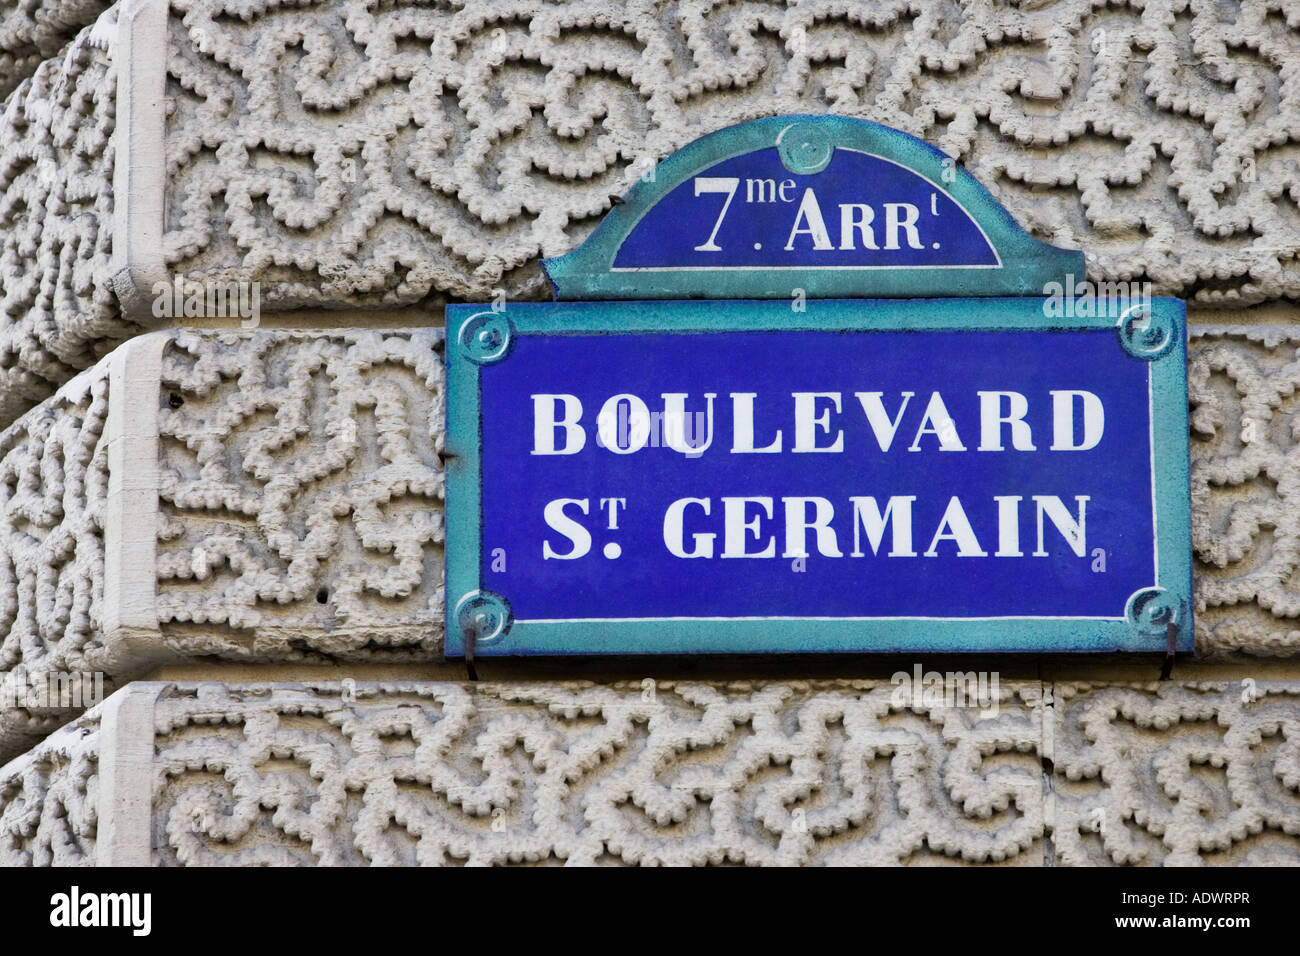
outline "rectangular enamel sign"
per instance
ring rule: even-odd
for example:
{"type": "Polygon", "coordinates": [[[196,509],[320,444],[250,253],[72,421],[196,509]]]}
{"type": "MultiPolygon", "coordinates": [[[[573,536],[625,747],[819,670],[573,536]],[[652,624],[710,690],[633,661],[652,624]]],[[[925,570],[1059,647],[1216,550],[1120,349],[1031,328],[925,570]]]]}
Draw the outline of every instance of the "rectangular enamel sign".
{"type": "Polygon", "coordinates": [[[1181,302],[1155,298],[1145,312],[1047,320],[1041,299],[942,299],[783,302],[737,301],[589,302],[448,307],[447,655],[462,656],[470,632],[478,655],[922,651],[1165,651],[1171,621],[1180,651],[1192,649],[1185,323],[1181,302]]]}

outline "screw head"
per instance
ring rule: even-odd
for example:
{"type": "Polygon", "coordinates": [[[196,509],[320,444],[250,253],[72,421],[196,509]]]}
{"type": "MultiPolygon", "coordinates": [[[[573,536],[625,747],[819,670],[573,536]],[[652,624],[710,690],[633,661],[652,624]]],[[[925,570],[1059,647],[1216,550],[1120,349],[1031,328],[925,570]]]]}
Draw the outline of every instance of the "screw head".
{"type": "Polygon", "coordinates": [[[1126,617],[1130,624],[1144,631],[1159,631],[1165,629],[1169,623],[1180,623],[1180,601],[1177,594],[1160,587],[1151,587],[1139,590],[1130,597],[1126,607],[1126,617]]]}
{"type": "Polygon", "coordinates": [[[1147,361],[1154,361],[1171,348],[1174,342],[1174,327],[1168,318],[1154,311],[1147,305],[1135,305],[1126,310],[1117,322],[1117,332],[1121,345],[1129,355],[1147,361]]]}
{"type": "Polygon", "coordinates": [[[811,175],[823,171],[831,160],[835,148],[830,136],[821,126],[810,122],[797,122],[783,129],[777,139],[778,152],[783,163],[789,171],[802,175],[811,175]]]}
{"type": "Polygon", "coordinates": [[[476,645],[489,644],[499,640],[508,632],[511,622],[510,608],[504,598],[490,591],[480,590],[466,593],[457,604],[453,618],[463,634],[473,634],[476,645]]]}
{"type": "Polygon", "coordinates": [[[490,364],[504,358],[511,346],[512,328],[508,319],[500,312],[487,311],[475,314],[464,321],[458,334],[458,342],[464,355],[477,364],[490,364]]]}

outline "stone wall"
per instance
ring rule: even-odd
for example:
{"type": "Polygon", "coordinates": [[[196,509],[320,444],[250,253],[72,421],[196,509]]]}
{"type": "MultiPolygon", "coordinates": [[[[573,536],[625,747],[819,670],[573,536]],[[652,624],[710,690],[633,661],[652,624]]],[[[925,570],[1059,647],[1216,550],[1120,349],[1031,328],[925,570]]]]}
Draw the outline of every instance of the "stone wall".
{"type": "Polygon", "coordinates": [[[93,364],[133,329],[122,317],[110,283],[111,224],[113,201],[115,97],[104,29],[86,28],[56,57],[46,60],[8,96],[0,127],[0,426],[8,425],[17,414],[46,397],[81,370],[93,364]]]}
{"type": "Polygon", "coordinates": [[[64,48],[78,33],[81,27],[92,24],[110,4],[104,0],[49,0],[39,3],[11,1],[0,5],[0,95],[8,96],[23,79],[33,75],[43,63],[60,55],[64,48]]]}
{"type": "Polygon", "coordinates": [[[1243,865],[1300,863],[1300,530],[1296,387],[1300,382],[1300,14],[1285,0],[1199,5],[1170,0],[1096,7],[1085,0],[840,3],[576,2],[234,4],[233,0],[47,0],[0,11],[0,672],[102,672],[111,698],[96,707],[0,707],[0,862],[11,864],[441,863],[1243,865]],[[1085,251],[1090,278],[1150,280],[1156,293],[1188,299],[1196,656],[1158,685],[1115,661],[1009,662],[995,713],[894,701],[888,674],[914,661],[498,662],[480,685],[443,663],[443,302],[548,297],[537,260],[573,249],[638,177],[695,137],[756,116],[834,112],[897,126],[956,156],[1039,239],[1085,251]],[[241,331],[239,318],[155,315],[155,284],[176,279],[259,284],[263,328],[241,331]]]}
{"type": "Polygon", "coordinates": [[[52,734],[21,757],[0,768],[0,866],[83,866],[95,863],[99,815],[99,713],[85,715],[52,734]]]}
{"type": "Polygon", "coordinates": [[[881,122],[925,139],[960,160],[1039,239],[1086,251],[1094,278],[1150,278],[1159,293],[1229,308],[1300,294],[1300,232],[1294,206],[1300,165],[1300,89],[1294,81],[1296,13],[1282,2],[1245,3],[1231,10],[1167,0],[1095,8],[1091,0],[1011,5],[988,1],[844,3],[586,2],[539,6],[526,0],[487,0],[444,7],[324,4],[230,19],[234,0],[175,0],[169,34],[167,144],[168,211],[162,252],[165,268],[194,275],[259,277],[277,301],[297,303],[412,302],[437,293],[483,301],[499,286],[512,296],[547,297],[537,260],[573,249],[622,193],[657,161],[704,133],[767,114],[831,112],[881,122]]]}
{"type": "Polygon", "coordinates": [[[100,729],[94,713],[0,771],[0,862],[29,864],[105,862],[94,840],[94,815],[152,839],[120,845],[116,863],[149,865],[443,865],[448,864],[717,865],[1299,865],[1300,682],[1110,684],[1018,682],[1003,685],[986,709],[912,704],[890,682],[859,680],[729,684],[647,680],[627,685],[560,682],[470,685],[438,682],[315,684],[135,683],[108,702],[115,730],[100,729]],[[99,753],[146,754],[139,766],[99,771],[99,753]]]}

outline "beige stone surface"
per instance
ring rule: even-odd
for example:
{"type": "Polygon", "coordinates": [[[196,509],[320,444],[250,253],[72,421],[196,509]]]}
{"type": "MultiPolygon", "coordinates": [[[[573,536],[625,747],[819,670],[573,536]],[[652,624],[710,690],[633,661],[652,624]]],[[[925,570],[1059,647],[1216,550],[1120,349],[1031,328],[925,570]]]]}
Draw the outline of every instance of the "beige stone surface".
{"type": "Polygon", "coordinates": [[[1053,684],[1054,733],[1050,755],[1053,764],[1052,845],[1060,865],[1269,866],[1300,866],[1300,683],[1246,679],[1229,682],[1126,684],[1053,684]]]}
{"type": "MultiPolygon", "coordinates": [[[[285,663],[430,661],[440,653],[442,628],[442,367],[440,330],[157,334],[135,338],[0,435],[0,673],[106,672],[109,688],[163,663],[196,658],[285,663]]],[[[0,758],[12,756],[77,714],[65,708],[18,708],[0,710],[0,758]]]]}
{"type": "MultiPolygon", "coordinates": [[[[108,363],[76,379],[0,435],[0,615],[0,673],[38,675],[53,671],[97,670],[101,662],[95,659],[104,649],[105,508],[109,478],[105,430],[109,401],[108,363]]],[[[60,709],[35,711],[5,706],[0,712],[0,760],[35,743],[76,715],[60,709]]]]}
{"type": "Polygon", "coordinates": [[[92,24],[110,4],[107,0],[10,0],[0,5],[0,96],[8,95],[18,84],[33,74],[43,61],[56,56],[76,35],[82,27],[92,24]]]}
{"type": "Polygon", "coordinates": [[[439,649],[442,620],[443,471],[440,457],[444,414],[441,330],[350,331],[333,333],[177,334],[166,342],[159,382],[163,393],[157,420],[159,459],[156,618],[170,645],[188,654],[252,660],[389,658],[428,658],[439,649]]]}
{"type": "Polygon", "coordinates": [[[1177,0],[1096,5],[1089,0],[1020,4],[986,2],[779,3],[688,0],[538,4],[524,0],[489,0],[453,5],[326,3],[288,11],[250,10],[232,0],[173,0],[166,128],[168,203],[162,245],[138,269],[261,280],[269,301],[290,304],[412,302],[437,293],[483,300],[499,287],[512,296],[547,297],[537,260],[576,247],[618,196],[668,154],[701,135],[747,119],[783,113],[835,113],[891,124],[956,156],[1036,237],[1086,251],[1092,278],[1153,280],[1159,292],[1211,306],[1236,306],[1300,294],[1295,206],[1300,172],[1300,88],[1287,77],[1297,68],[1296,13],[1286,2],[1188,6],[1177,0]]]}
{"type": "Polygon", "coordinates": [[[511,863],[587,865],[1300,865],[1300,683],[1266,681],[1133,683],[1001,682],[993,701],[967,707],[912,700],[889,680],[691,682],[646,680],[620,683],[526,682],[136,683],[94,711],[0,770],[0,862],[25,865],[123,862],[158,865],[491,865],[511,863]]]}
{"type": "Polygon", "coordinates": [[[1295,574],[1300,560],[1300,449],[1296,442],[1300,420],[1300,361],[1300,326],[1271,326],[1239,329],[1194,329],[1189,351],[1188,383],[1191,429],[1193,544],[1196,555],[1195,577],[1197,651],[1202,654],[1290,655],[1300,642],[1300,591],[1295,574]]]}
{"type": "Polygon", "coordinates": [[[20,757],[0,767],[0,866],[94,866],[99,819],[99,784],[100,712],[95,709],[55,732],[20,757]]]}
{"type": "Polygon", "coordinates": [[[18,414],[47,397],[79,371],[93,365],[136,326],[123,321],[112,289],[110,266],[113,200],[115,96],[108,43],[116,28],[85,27],[61,55],[46,60],[7,97],[0,128],[0,426],[8,425],[18,414]]]}

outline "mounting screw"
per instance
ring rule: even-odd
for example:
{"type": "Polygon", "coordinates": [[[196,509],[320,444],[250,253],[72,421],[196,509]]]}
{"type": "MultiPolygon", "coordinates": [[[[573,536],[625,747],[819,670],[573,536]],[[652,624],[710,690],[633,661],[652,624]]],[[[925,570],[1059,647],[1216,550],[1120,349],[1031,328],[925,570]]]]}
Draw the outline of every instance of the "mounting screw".
{"type": "Polygon", "coordinates": [[[1181,600],[1176,593],[1160,587],[1151,587],[1137,590],[1129,599],[1126,605],[1125,615],[1130,625],[1146,632],[1164,632],[1169,625],[1181,626],[1181,600]]]}
{"type": "Polygon", "coordinates": [[[830,136],[820,125],[810,122],[798,122],[785,127],[777,137],[778,152],[782,162],[790,172],[802,175],[811,175],[823,171],[831,160],[835,148],[830,136]]]}
{"type": "Polygon", "coordinates": [[[479,365],[491,364],[505,357],[511,345],[513,329],[508,319],[500,312],[489,311],[474,314],[461,325],[457,338],[459,346],[467,358],[479,365]]]}
{"type": "Polygon", "coordinates": [[[1121,345],[1129,355],[1144,361],[1153,361],[1159,358],[1174,345],[1174,326],[1167,316],[1157,313],[1148,305],[1135,305],[1126,310],[1117,322],[1117,332],[1121,345]]]}
{"type": "Polygon", "coordinates": [[[475,645],[487,645],[499,640],[509,629],[512,619],[508,603],[500,596],[487,590],[477,590],[465,594],[457,604],[454,617],[463,634],[473,634],[475,645]]]}

